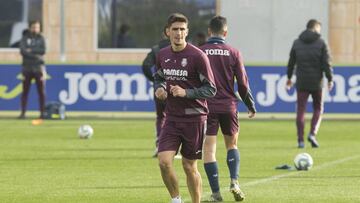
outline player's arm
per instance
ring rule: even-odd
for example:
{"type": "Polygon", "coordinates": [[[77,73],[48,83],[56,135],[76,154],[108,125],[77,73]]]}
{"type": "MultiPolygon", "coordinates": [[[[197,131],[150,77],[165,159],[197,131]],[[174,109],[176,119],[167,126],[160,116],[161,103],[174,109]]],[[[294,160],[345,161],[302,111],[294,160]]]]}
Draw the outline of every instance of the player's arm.
{"type": "Polygon", "coordinates": [[[290,55],[287,67],[287,75],[288,79],[292,79],[290,78],[292,77],[296,62],[296,53],[294,49],[294,45],[293,45],[290,52],[290,55]]]}
{"type": "Polygon", "coordinates": [[[195,99],[201,99],[213,97],[215,96],[217,90],[215,85],[214,78],[211,68],[209,60],[206,55],[202,53],[197,61],[196,67],[198,68],[199,78],[202,84],[201,87],[192,89],[186,89],[186,98],[195,99]]]}
{"type": "Polygon", "coordinates": [[[322,56],[321,60],[322,64],[322,68],[325,73],[325,75],[328,80],[328,89],[331,90],[333,86],[333,71],[331,63],[331,60],[328,47],[326,43],[324,41],[324,45],[322,49],[322,56]]]}
{"type": "Polygon", "coordinates": [[[32,52],[32,53],[37,55],[41,55],[41,56],[45,54],[46,50],[45,40],[42,36],[41,38],[41,44],[40,42],[39,46],[33,47],[32,52]]]}
{"type": "Polygon", "coordinates": [[[151,81],[154,82],[154,78],[152,68],[155,66],[156,62],[156,50],[155,52],[156,47],[153,47],[149,53],[147,55],[142,64],[142,70],[146,78],[151,81]]]}
{"type": "Polygon", "coordinates": [[[186,94],[186,98],[195,99],[202,99],[209,98],[215,96],[216,92],[216,88],[214,83],[213,83],[204,76],[205,75],[200,74],[200,76],[199,76],[202,83],[202,86],[198,88],[190,89],[185,89],[186,94]]]}
{"type": "Polygon", "coordinates": [[[28,38],[27,37],[23,37],[21,40],[20,45],[20,52],[22,56],[28,59],[37,59],[36,55],[32,53],[32,52],[31,48],[27,47],[26,43],[28,38]]]}
{"type": "Polygon", "coordinates": [[[287,67],[287,77],[288,79],[286,85],[288,90],[289,89],[290,89],[292,85],[291,77],[292,77],[296,62],[296,53],[294,49],[294,43],[291,49],[290,54],[290,55],[287,67]]]}
{"type": "Polygon", "coordinates": [[[165,100],[167,97],[166,86],[166,82],[162,69],[160,68],[161,66],[158,56],[157,55],[156,64],[157,69],[156,72],[154,74],[154,85],[155,95],[157,98],[161,100],[165,100]]]}
{"type": "Polygon", "coordinates": [[[235,77],[237,81],[239,97],[240,95],[241,99],[247,107],[249,111],[250,112],[254,114],[256,111],[254,99],[252,95],[251,90],[249,86],[248,79],[244,66],[241,54],[240,55],[240,52],[237,53],[236,62],[234,68],[235,77]]]}

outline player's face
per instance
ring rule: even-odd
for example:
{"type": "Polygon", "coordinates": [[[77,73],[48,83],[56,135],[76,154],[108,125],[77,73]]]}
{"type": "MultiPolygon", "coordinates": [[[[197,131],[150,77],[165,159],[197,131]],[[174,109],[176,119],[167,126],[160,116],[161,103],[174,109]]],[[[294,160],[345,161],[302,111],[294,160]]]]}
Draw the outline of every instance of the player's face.
{"type": "Polygon", "coordinates": [[[315,32],[319,33],[320,35],[321,29],[321,25],[320,24],[316,24],[314,28],[315,32]]]}
{"type": "Polygon", "coordinates": [[[39,23],[35,23],[31,25],[30,29],[31,33],[36,33],[36,34],[40,33],[40,24],[39,23]]]}
{"type": "Polygon", "coordinates": [[[174,46],[182,47],[183,46],[186,44],[186,38],[188,34],[188,32],[187,23],[181,22],[174,22],[167,30],[167,35],[168,35],[171,42],[174,46]]]}

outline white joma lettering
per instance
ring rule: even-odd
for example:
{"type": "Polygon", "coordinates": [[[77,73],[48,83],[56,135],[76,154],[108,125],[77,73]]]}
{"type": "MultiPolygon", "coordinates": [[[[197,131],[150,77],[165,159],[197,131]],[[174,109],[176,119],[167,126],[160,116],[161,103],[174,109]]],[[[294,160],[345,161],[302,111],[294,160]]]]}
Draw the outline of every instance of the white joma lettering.
{"type": "Polygon", "coordinates": [[[230,54],[229,50],[217,49],[205,49],[205,53],[208,55],[215,55],[226,56],[230,56],[230,54]]]}
{"type": "Polygon", "coordinates": [[[87,73],[85,74],[77,72],[66,72],[64,76],[68,81],[68,90],[64,89],[60,91],[59,96],[59,100],[63,103],[69,105],[76,103],[80,97],[81,97],[89,101],[103,100],[106,101],[146,101],[150,99],[153,91],[153,88],[147,89],[146,78],[142,74],[138,73],[130,75],[123,73],[106,73],[102,74],[96,73],[87,73]],[[90,88],[90,84],[94,84],[94,88],[90,88]],[[132,85],[136,84],[135,90],[132,85]]]}
{"type": "MultiPolygon", "coordinates": [[[[295,102],[297,97],[296,96],[296,92],[290,93],[285,88],[287,79],[287,75],[275,74],[262,74],[262,78],[265,82],[265,91],[259,91],[256,96],[257,102],[262,106],[266,107],[271,106],[275,104],[277,99],[286,102],[295,102]]],[[[347,79],[343,76],[338,74],[334,74],[333,79],[335,87],[335,91],[332,96],[327,89],[324,92],[324,102],[344,103],[349,102],[360,102],[360,75],[358,74],[353,75],[347,79]],[[348,84],[349,88],[346,88],[348,84]]],[[[295,78],[294,83],[296,80],[296,76],[295,78]]],[[[327,88],[327,86],[324,87],[327,88]]]]}

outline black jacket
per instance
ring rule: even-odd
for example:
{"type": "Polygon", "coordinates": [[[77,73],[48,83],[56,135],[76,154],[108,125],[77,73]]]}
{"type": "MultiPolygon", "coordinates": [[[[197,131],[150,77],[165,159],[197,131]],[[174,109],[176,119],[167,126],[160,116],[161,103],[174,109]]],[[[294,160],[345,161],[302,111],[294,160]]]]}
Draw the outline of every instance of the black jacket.
{"type": "Polygon", "coordinates": [[[322,88],[323,81],[322,81],[324,71],[328,81],[332,81],[333,74],[330,60],[330,56],[328,47],[324,40],[320,38],[320,34],[317,33],[310,30],[305,30],[300,34],[299,38],[294,41],[290,54],[290,58],[288,64],[287,71],[287,75],[288,79],[291,79],[296,64],[296,88],[299,90],[312,91],[316,91],[322,88]]]}
{"type": "Polygon", "coordinates": [[[163,39],[156,45],[152,47],[150,52],[147,55],[143,62],[142,67],[143,72],[147,79],[153,82],[154,80],[153,72],[152,69],[156,64],[156,56],[157,54],[160,50],[161,49],[170,45],[170,41],[167,39],[163,39]]]}
{"type": "Polygon", "coordinates": [[[23,60],[22,64],[25,69],[39,69],[44,63],[44,55],[46,51],[46,47],[44,38],[42,35],[38,34],[29,34],[24,36],[21,40],[20,45],[20,52],[23,57],[23,60]]]}

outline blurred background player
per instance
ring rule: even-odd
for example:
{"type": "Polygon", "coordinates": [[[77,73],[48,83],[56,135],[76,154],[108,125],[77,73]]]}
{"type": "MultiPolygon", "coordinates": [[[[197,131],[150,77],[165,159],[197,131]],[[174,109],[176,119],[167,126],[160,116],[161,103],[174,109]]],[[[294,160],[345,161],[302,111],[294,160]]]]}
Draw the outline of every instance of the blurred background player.
{"type": "MultiPolygon", "coordinates": [[[[152,47],[151,50],[147,55],[142,64],[142,70],[147,79],[151,81],[152,82],[154,82],[154,78],[153,73],[155,72],[156,66],[155,68],[156,62],[156,57],[158,53],[161,49],[170,45],[170,40],[167,38],[166,33],[166,28],[165,26],[162,35],[162,40],[152,47]]],[[[153,157],[157,157],[158,149],[158,138],[159,136],[164,123],[165,112],[165,108],[166,102],[158,99],[158,98],[154,96],[155,105],[156,113],[156,140],[155,142],[156,146],[155,151],[153,157]]]]}
{"type": "Polygon", "coordinates": [[[249,85],[242,57],[239,51],[225,43],[225,38],[227,35],[227,21],[225,17],[220,16],[216,16],[211,19],[208,30],[210,37],[205,45],[199,47],[208,55],[216,84],[217,90],[215,97],[208,99],[209,114],[207,121],[207,133],[204,146],[204,166],[212,192],[209,201],[214,202],[221,202],[222,198],[219,185],[218,167],[216,159],[216,144],[219,125],[223,134],[227,151],[227,162],[230,174],[230,192],[233,194],[236,201],[242,201],[245,197],[241,190],[238,182],[240,161],[240,156],[237,148],[238,130],[239,132],[237,110],[238,99],[235,94],[234,85],[236,79],[238,87],[238,92],[242,100],[248,109],[249,118],[253,118],[256,114],[255,103],[249,85]]]}
{"type": "Polygon", "coordinates": [[[186,42],[186,38],[188,34],[188,20],[183,14],[175,13],[168,18],[167,29],[167,34],[171,42],[171,46],[161,49],[157,56],[156,65],[157,71],[155,74],[155,96],[162,100],[166,100],[166,113],[165,122],[159,138],[159,150],[158,154],[159,164],[163,181],[167,188],[172,199],[172,203],[178,203],[182,202],[179,192],[179,186],[173,163],[174,157],[181,144],[182,165],[187,178],[187,185],[193,203],[200,203],[202,179],[197,166],[197,160],[202,158],[203,139],[206,127],[206,119],[208,112],[207,104],[205,99],[214,96],[216,92],[215,84],[209,61],[207,57],[201,50],[186,42]]]}
{"type": "Polygon", "coordinates": [[[122,24],[119,30],[119,33],[117,39],[117,48],[135,48],[136,46],[135,40],[133,38],[130,34],[130,32],[131,28],[129,24],[123,23],[125,24],[122,24]]]}
{"type": "Polygon", "coordinates": [[[298,143],[298,148],[304,148],[304,131],[306,106],[309,95],[311,95],[313,100],[313,116],[312,116],[310,132],[308,136],[308,140],[311,144],[311,146],[315,148],[319,147],[319,143],[315,137],[319,129],[321,121],[321,115],[323,112],[323,97],[322,93],[324,71],[328,81],[328,89],[331,90],[333,86],[333,76],[328,45],[320,38],[321,23],[314,19],[312,19],[307,22],[306,30],[301,33],[298,39],[295,40],[291,48],[287,71],[287,89],[289,89],[293,86],[291,79],[296,64],[296,79],[297,101],[297,115],[296,119],[298,143]]]}
{"type": "Polygon", "coordinates": [[[198,47],[199,47],[205,44],[207,40],[207,37],[205,33],[203,32],[197,32],[194,38],[193,39],[193,43],[192,41],[193,45],[194,45],[198,47]]]}
{"type": "Polygon", "coordinates": [[[39,108],[40,114],[39,118],[44,118],[45,102],[45,88],[46,72],[44,62],[44,56],[46,49],[45,41],[43,36],[41,35],[40,30],[41,25],[39,21],[34,21],[29,24],[30,28],[29,27],[30,32],[22,37],[20,44],[20,52],[22,56],[22,73],[24,78],[22,84],[23,82],[23,91],[21,97],[21,113],[19,117],[21,119],[25,118],[28,96],[31,84],[31,81],[34,77],[38,93],[39,97],[39,108]]]}

